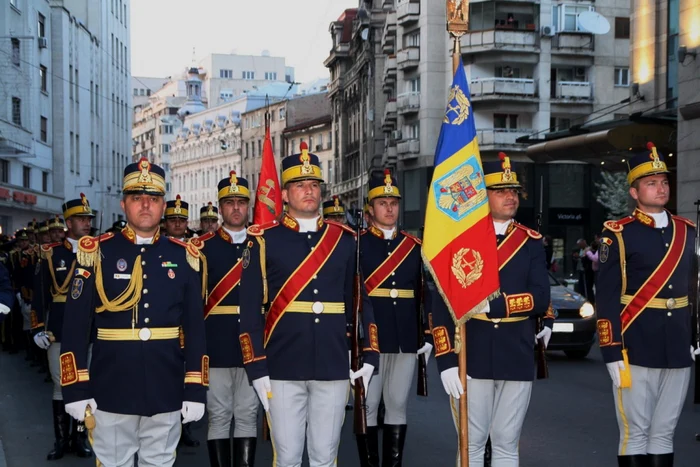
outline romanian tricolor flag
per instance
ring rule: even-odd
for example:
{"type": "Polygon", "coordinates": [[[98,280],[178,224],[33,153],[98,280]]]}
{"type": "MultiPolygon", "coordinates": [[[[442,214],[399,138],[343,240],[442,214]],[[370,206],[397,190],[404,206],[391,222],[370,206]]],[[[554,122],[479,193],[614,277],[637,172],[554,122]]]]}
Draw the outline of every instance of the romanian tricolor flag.
{"type": "Polygon", "coordinates": [[[434,160],[434,174],[429,188],[422,251],[423,258],[456,324],[461,324],[473,314],[484,312],[488,301],[499,295],[497,247],[495,232],[489,209],[469,90],[461,59],[458,69],[454,76],[434,160]]]}

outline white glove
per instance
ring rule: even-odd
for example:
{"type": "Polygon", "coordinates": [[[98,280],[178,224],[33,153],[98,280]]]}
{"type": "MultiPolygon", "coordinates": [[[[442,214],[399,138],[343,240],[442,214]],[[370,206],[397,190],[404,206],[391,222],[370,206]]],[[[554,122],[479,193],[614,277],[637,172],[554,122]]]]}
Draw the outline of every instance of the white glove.
{"type": "Polygon", "coordinates": [[[88,406],[89,405],[92,413],[94,414],[97,409],[97,402],[93,399],[87,399],[79,401],[65,404],[65,409],[68,414],[75,419],[82,422],[85,418],[85,413],[88,406]]]}
{"type": "Polygon", "coordinates": [[[36,345],[40,348],[44,350],[46,350],[50,347],[51,343],[48,336],[45,332],[38,332],[33,338],[36,345]]]}
{"type": "Polygon", "coordinates": [[[24,302],[20,293],[21,292],[17,292],[16,295],[17,301],[20,306],[23,306],[24,304],[24,302]]]}
{"type": "Polygon", "coordinates": [[[543,337],[544,342],[545,350],[548,346],[548,344],[551,338],[552,333],[552,329],[546,326],[545,326],[541,332],[536,335],[536,340],[538,340],[543,337]]]}
{"type": "Polygon", "coordinates": [[[695,362],[697,354],[698,355],[700,355],[700,348],[696,349],[691,345],[690,349],[691,355],[691,357],[695,362]]]}
{"type": "MultiPolygon", "coordinates": [[[[459,372],[458,367],[453,367],[442,371],[440,376],[445,390],[448,395],[458,400],[463,393],[464,393],[464,389],[461,383],[459,376],[459,372]]],[[[467,374],[467,380],[473,379],[467,374]]]]}
{"type": "Polygon", "coordinates": [[[364,386],[365,392],[366,394],[370,380],[374,371],[374,366],[370,364],[364,363],[362,367],[358,371],[354,372],[350,369],[350,382],[353,387],[355,382],[358,378],[362,377],[362,381],[364,386]]]}
{"type": "Polygon", "coordinates": [[[9,314],[11,310],[7,305],[0,303],[0,314],[9,314]]]}
{"type": "Polygon", "coordinates": [[[426,342],[417,352],[417,357],[418,359],[420,355],[424,355],[425,362],[427,367],[427,365],[433,348],[432,344],[426,342]]]}
{"type": "Polygon", "coordinates": [[[31,315],[31,305],[29,304],[23,303],[21,309],[22,314],[24,317],[29,318],[31,315]]]}
{"type": "Polygon", "coordinates": [[[199,420],[203,417],[205,409],[205,404],[197,402],[184,401],[182,407],[181,412],[183,419],[181,424],[186,424],[191,422],[195,422],[199,420]]]}
{"type": "Polygon", "coordinates": [[[615,388],[619,388],[621,383],[621,378],[620,373],[626,369],[624,363],[621,359],[620,361],[610,362],[612,363],[605,363],[608,370],[614,386],[615,388]]]}
{"type": "Polygon", "coordinates": [[[268,399],[272,397],[271,389],[271,385],[269,375],[252,381],[252,385],[258,396],[262,404],[265,411],[269,411],[269,403],[268,399]]]}

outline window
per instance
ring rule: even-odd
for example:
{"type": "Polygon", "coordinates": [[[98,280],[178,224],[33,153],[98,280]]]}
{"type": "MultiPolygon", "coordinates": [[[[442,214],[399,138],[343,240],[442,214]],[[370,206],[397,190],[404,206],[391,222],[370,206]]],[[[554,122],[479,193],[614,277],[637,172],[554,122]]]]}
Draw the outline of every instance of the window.
{"type": "Polygon", "coordinates": [[[95,146],[93,142],[91,142],[90,145],[90,174],[90,178],[92,181],[95,177],[95,146]]]}
{"type": "Polygon", "coordinates": [[[319,148],[319,149],[323,149],[323,134],[319,134],[318,138],[318,142],[317,144],[319,148]]]}
{"type": "Polygon", "coordinates": [[[45,117],[41,116],[40,119],[40,137],[42,142],[48,142],[48,119],[45,117]]]}
{"type": "Polygon", "coordinates": [[[420,45],[420,32],[415,32],[406,36],[405,45],[408,47],[419,47],[420,45]]]}
{"type": "Polygon", "coordinates": [[[133,94],[134,96],[138,96],[139,95],[139,91],[138,88],[133,88],[133,94]]]}
{"type": "Polygon", "coordinates": [[[262,142],[259,138],[257,141],[258,151],[258,156],[261,156],[262,154],[262,142]]]}
{"type": "Polygon", "coordinates": [[[494,114],[493,120],[493,124],[495,129],[515,129],[519,126],[517,126],[518,115],[508,114],[494,114]]]}
{"type": "Polygon", "coordinates": [[[41,91],[45,93],[47,92],[47,69],[45,66],[41,65],[39,70],[40,74],[40,79],[41,91]]]}
{"type": "Polygon", "coordinates": [[[245,144],[245,155],[246,159],[249,158],[250,155],[249,150],[249,144],[247,141],[245,144]]]}
{"type": "Polygon", "coordinates": [[[630,19],[627,17],[615,17],[615,39],[630,39],[630,19]]]}
{"type": "Polygon", "coordinates": [[[420,138],[420,124],[419,122],[416,122],[408,124],[407,129],[407,133],[408,139],[412,140],[416,140],[420,138]]]}
{"type": "Polygon", "coordinates": [[[286,116],[286,108],[280,108],[279,111],[279,120],[285,120],[286,116]]]}
{"type": "Polygon", "coordinates": [[[232,79],[233,75],[233,70],[229,69],[221,69],[220,72],[220,78],[231,79],[232,79]]]}
{"type": "Polygon", "coordinates": [[[277,73],[275,72],[265,72],[265,80],[277,81],[277,73]]]}
{"type": "Polygon", "coordinates": [[[161,144],[161,153],[169,153],[170,151],[170,144],[161,144]]]}
{"type": "Polygon", "coordinates": [[[69,65],[69,97],[72,101],[74,97],[73,78],[73,69],[72,65],[69,65]]]}
{"type": "Polygon", "coordinates": [[[123,21],[125,28],[127,28],[127,17],[128,19],[127,12],[127,6],[125,3],[123,6],[123,16],[124,20],[123,21]]]}
{"type": "Polygon", "coordinates": [[[163,125],[162,128],[162,133],[165,134],[173,134],[173,125],[163,125]]]}
{"type": "Polygon", "coordinates": [[[38,17],[38,22],[37,29],[38,37],[40,38],[44,38],[45,36],[45,17],[41,14],[39,12],[38,17]]]}
{"type": "Polygon", "coordinates": [[[577,5],[565,4],[563,5],[557,5],[553,6],[553,21],[555,29],[559,32],[585,32],[580,26],[578,22],[578,14],[589,11],[594,11],[594,7],[587,5],[577,5]]]}
{"type": "Polygon", "coordinates": [[[145,91],[144,89],[140,89],[139,91],[139,95],[141,96],[145,96],[145,91]]]}
{"type": "Polygon", "coordinates": [[[6,160],[0,160],[0,182],[5,183],[9,183],[9,162],[6,160]]]}
{"type": "Polygon", "coordinates": [[[76,168],[75,170],[76,174],[80,174],[80,139],[78,134],[76,134],[75,137],[75,164],[76,168]]]}
{"type": "Polygon", "coordinates": [[[289,154],[294,154],[296,151],[296,140],[294,139],[292,139],[290,145],[290,149],[289,154]]]}
{"type": "Polygon", "coordinates": [[[151,89],[146,89],[146,96],[151,96],[151,89]]]}
{"type": "Polygon", "coordinates": [[[328,132],[328,136],[327,149],[331,149],[332,145],[332,132],[328,132]]]}
{"type": "Polygon", "coordinates": [[[242,79],[247,80],[254,80],[255,78],[255,73],[252,71],[243,71],[242,74],[242,79]]]}
{"type": "Polygon", "coordinates": [[[94,95],[94,82],[92,81],[90,81],[90,112],[93,113],[94,113],[94,104],[95,100],[94,95]]]}
{"type": "Polygon", "coordinates": [[[498,78],[521,78],[520,68],[513,68],[507,65],[503,67],[496,67],[494,76],[498,78]]]}
{"type": "Polygon", "coordinates": [[[99,85],[95,84],[95,97],[96,95],[95,102],[95,114],[99,116],[99,101],[100,97],[99,92],[99,85]]]}
{"type": "Polygon", "coordinates": [[[552,132],[556,131],[560,131],[568,129],[571,127],[571,118],[554,117],[550,117],[550,131],[552,132]]]}
{"type": "Polygon", "coordinates": [[[615,86],[620,86],[629,87],[629,68],[623,67],[625,68],[614,68],[614,82],[615,86]]]}
{"type": "Polygon", "coordinates": [[[21,116],[21,99],[16,97],[12,97],[12,120],[14,124],[20,126],[22,125],[21,116]]]}
{"type": "Polygon", "coordinates": [[[416,93],[420,93],[420,77],[418,77],[407,81],[407,92],[416,93]]]}
{"type": "Polygon", "coordinates": [[[31,168],[27,166],[23,166],[23,187],[26,188],[30,188],[31,184],[31,168]]]}
{"type": "MultiPolygon", "coordinates": [[[[100,160],[100,154],[99,150],[100,150],[99,144],[96,144],[95,147],[95,160],[98,161],[100,160]]],[[[95,173],[95,177],[98,182],[99,180],[99,170],[96,170],[95,173]]]]}
{"type": "Polygon", "coordinates": [[[70,131],[70,138],[69,136],[70,146],[70,163],[69,165],[71,173],[75,171],[74,165],[75,167],[75,144],[74,133],[70,131]]]}
{"type": "Polygon", "coordinates": [[[17,66],[18,68],[20,65],[20,43],[19,39],[13,38],[11,39],[11,43],[12,51],[11,58],[13,65],[17,66]]]}

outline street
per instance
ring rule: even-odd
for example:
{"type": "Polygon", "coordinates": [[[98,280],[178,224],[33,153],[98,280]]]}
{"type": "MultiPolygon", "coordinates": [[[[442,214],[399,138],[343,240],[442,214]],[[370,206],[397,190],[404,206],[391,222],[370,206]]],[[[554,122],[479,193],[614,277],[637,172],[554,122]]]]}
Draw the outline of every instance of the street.
{"type": "MultiPolygon", "coordinates": [[[[536,382],[521,441],[521,466],[526,467],[567,467],[616,466],[617,429],[609,378],[598,351],[594,349],[588,359],[581,361],[569,361],[559,352],[549,353],[550,380],[536,382]]],[[[67,454],[61,461],[48,462],[44,459],[53,442],[53,430],[51,424],[51,384],[43,382],[44,376],[26,364],[23,354],[12,355],[2,352],[0,358],[0,438],[6,454],[8,467],[47,466],[94,466],[94,459],[83,460],[67,454]]],[[[456,437],[447,402],[433,358],[429,368],[429,398],[424,400],[413,397],[409,404],[409,425],[404,457],[404,466],[452,466],[456,450],[456,437]]],[[[700,442],[695,441],[694,434],[700,431],[700,407],[692,407],[692,386],[675,436],[676,450],[675,467],[697,467],[700,454],[700,442]]],[[[191,431],[202,444],[197,448],[184,448],[179,451],[176,466],[181,467],[209,465],[206,444],[206,421],[199,421],[191,431]]],[[[358,462],[352,431],[352,419],[348,411],[340,448],[339,466],[357,466],[358,462]]],[[[257,452],[257,465],[270,466],[272,455],[271,444],[259,442],[257,452]]]]}

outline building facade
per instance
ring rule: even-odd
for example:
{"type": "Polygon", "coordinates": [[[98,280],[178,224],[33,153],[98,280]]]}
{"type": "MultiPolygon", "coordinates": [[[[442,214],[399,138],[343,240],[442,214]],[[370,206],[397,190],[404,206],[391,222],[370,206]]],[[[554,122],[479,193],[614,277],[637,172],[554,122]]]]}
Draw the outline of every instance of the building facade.
{"type": "Polygon", "coordinates": [[[128,1],[112,1],[90,2],[77,0],[67,1],[12,0],[0,6],[0,49],[6,54],[0,54],[0,65],[4,70],[0,79],[0,203],[3,209],[0,224],[5,232],[12,232],[34,218],[40,219],[58,213],[65,198],[76,197],[81,191],[88,196],[94,209],[104,214],[106,223],[118,219],[121,212],[118,201],[122,171],[128,159],[127,153],[130,143],[125,138],[131,126],[130,103],[125,84],[128,76],[129,46],[128,1]]]}
{"type": "Polygon", "coordinates": [[[150,96],[158,91],[171,80],[167,78],[139,77],[132,75],[131,80],[132,104],[134,111],[149,104],[150,100],[150,96]]]}
{"type": "Polygon", "coordinates": [[[332,128],[332,118],[330,114],[330,106],[328,106],[328,113],[317,118],[306,120],[301,123],[295,125],[289,126],[283,131],[284,143],[287,147],[286,154],[294,154],[300,152],[300,145],[303,141],[308,145],[310,152],[318,156],[323,177],[325,183],[322,189],[322,195],[325,201],[333,192],[334,185],[333,184],[335,168],[334,165],[334,142],[332,128]]]}

